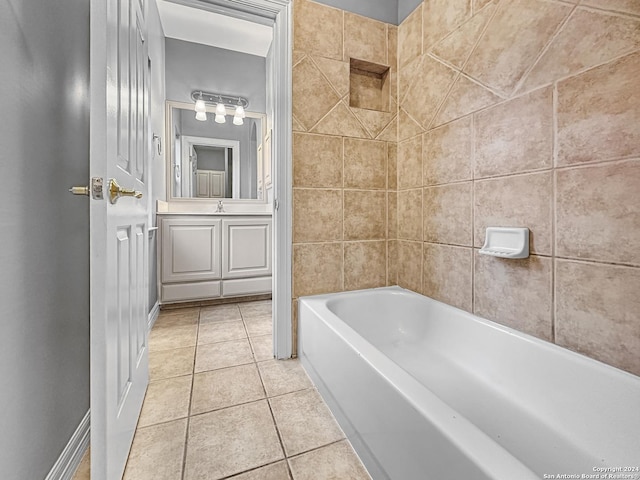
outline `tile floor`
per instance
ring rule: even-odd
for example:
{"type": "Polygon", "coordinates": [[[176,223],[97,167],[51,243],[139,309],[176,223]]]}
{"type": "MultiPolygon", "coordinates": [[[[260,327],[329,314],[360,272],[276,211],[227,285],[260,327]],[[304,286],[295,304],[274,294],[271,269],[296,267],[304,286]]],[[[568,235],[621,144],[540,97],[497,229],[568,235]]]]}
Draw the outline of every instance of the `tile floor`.
{"type": "MultiPolygon", "coordinates": [[[[166,310],[161,313],[150,335],[150,381],[124,476],[124,480],[211,480],[222,479],[253,480],[357,480],[370,478],[325,404],[297,360],[276,361],[272,356],[271,300],[215,306],[166,310]]],[[[88,456],[86,454],[73,480],[90,480],[88,456]]]]}

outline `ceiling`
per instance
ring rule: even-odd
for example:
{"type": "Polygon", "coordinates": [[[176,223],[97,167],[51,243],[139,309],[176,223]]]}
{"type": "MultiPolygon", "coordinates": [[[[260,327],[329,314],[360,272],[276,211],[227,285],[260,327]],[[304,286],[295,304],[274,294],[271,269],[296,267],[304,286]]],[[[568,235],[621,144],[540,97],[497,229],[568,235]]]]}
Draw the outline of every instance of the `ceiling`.
{"type": "Polygon", "coordinates": [[[266,57],[272,38],[272,27],[263,25],[240,19],[231,17],[208,11],[179,4],[166,0],[157,0],[162,26],[166,37],[197,43],[259,56],[266,57]]]}

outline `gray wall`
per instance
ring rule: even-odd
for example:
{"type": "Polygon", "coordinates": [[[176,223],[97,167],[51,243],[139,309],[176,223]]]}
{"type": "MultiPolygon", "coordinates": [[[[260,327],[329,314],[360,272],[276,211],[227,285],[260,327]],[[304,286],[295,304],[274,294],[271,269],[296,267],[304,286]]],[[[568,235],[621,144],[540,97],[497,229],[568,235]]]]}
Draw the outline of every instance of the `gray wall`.
{"type": "Polygon", "coordinates": [[[0,193],[0,434],[0,477],[4,480],[39,480],[46,476],[89,408],[89,200],[85,197],[74,197],[66,190],[73,185],[86,185],[89,175],[89,4],[86,0],[59,0],[52,2],[37,0],[0,0],[0,146],[0,164],[2,168],[2,186],[0,193]]]}
{"type": "Polygon", "coordinates": [[[208,170],[225,171],[225,147],[211,147],[200,145],[194,147],[197,154],[197,164],[198,170],[208,170]]]}
{"type": "Polygon", "coordinates": [[[218,93],[244,96],[250,101],[247,110],[264,113],[266,90],[265,84],[266,74],[265,58],[257,56],[179,40],[167,38],[165,42],[166,60],[166,88],[167,100],[191,102],[191,91],[200,90],[218,93]]]}
{"type": "Polygon", "coordinates": [[[398,0],[398,25],[404,21],[409,14],[412,13],[419,4],[422,3],[422,0],[398,0]]]}
{"type": "Polygon", "coordinates": [[[396,25],[398,24],[398,0],[316,0],[320,3],[342,9],[350,12],[396,25]]]}
{"type": "Polygon", "coordinates": [[[422,0],[315,0],[321,3],[371,18],[396,25],[398,25],[420,4],[422,0]]]}

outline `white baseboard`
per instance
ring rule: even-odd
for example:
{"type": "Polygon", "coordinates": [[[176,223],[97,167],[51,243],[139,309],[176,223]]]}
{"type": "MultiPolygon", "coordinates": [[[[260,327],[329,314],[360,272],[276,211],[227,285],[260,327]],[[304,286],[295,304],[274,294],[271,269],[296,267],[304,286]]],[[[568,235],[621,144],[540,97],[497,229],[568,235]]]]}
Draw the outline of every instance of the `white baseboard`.
{"type": "Polygon", "coordinates": [[[158,317],[160,310],[160,304],[158,300],[151,310],[148,315],[148,331],[151,331],[158,317]]]}
{"type": "Polygon", "coordinates": [[[71,480],[83,456],[89,445],[90,439],[90,409],[83,418],[56,462],[44,480],[71,480]]]}

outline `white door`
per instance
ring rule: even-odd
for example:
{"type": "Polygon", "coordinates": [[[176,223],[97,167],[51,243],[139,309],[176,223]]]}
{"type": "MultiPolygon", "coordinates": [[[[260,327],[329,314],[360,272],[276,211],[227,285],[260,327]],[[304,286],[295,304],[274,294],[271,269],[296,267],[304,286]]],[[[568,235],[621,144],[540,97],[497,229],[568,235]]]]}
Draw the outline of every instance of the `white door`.
{"type": "Polygon", "coordinates": [[[90,163],[91,176],[104,178],[104,200],[93,199],[90,203],[91,291],[91,347],[90,352],[91,396],[91,480],[109,480],[120,479],[124,470],[148,382],[148,352],[146,336],[148,259],[147,165],[149,148],[146,127],[148,112],[147,64],[148,60],[144,38],[145,31],[141,0],[91,0],[91,36],[90,59],[91,64],[90,163]],[[139,191],[145,198],[125,196],[111,204],[108,185],[112,178],[124,188],[139,191]]]}

